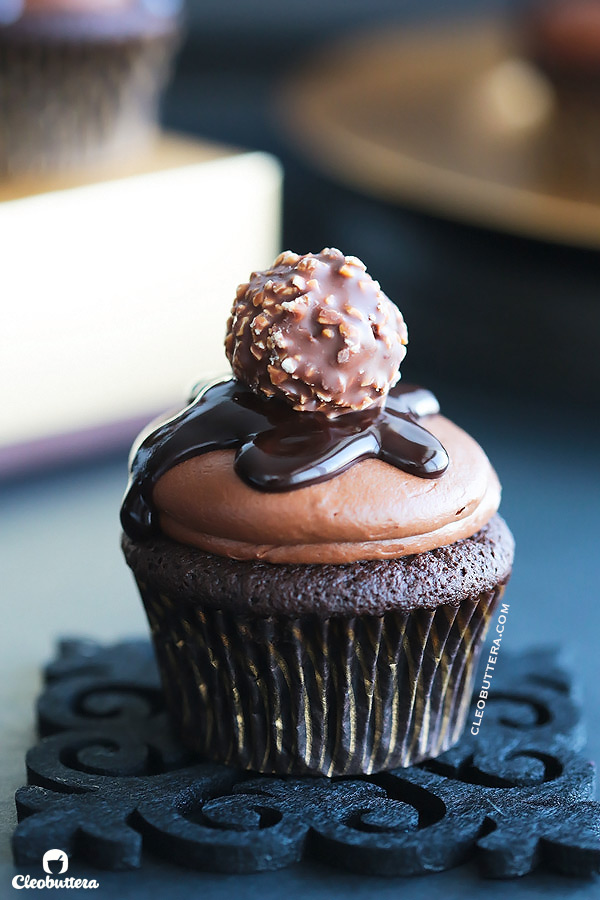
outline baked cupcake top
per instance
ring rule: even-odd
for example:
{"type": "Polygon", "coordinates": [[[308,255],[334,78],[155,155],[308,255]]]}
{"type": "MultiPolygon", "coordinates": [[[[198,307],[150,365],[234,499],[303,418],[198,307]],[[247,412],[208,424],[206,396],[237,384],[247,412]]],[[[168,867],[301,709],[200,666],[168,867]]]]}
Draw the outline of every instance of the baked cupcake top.
{"type": "Polygon", "coordinates": [[[122,508],[123,529],[133,540],[146,540],[160,534],[211,553],[238,559],[259,559],[276,563],[347,563],[361,560],[398,558],[438,548],[472,536],[490,520],[499,506],[501,486],[485,454],[473,438],[439,414],[437,399],[426,389],[397,384],[409,337],[403,317],[358,259],[327,248],[319,254],[282,254],[268,271],[252,273],[249,282],[239,286],[228,324],[225,347],[234,375],[198,389],[183,412],[146,428],[132,449],[130,482],[122,508]]]}

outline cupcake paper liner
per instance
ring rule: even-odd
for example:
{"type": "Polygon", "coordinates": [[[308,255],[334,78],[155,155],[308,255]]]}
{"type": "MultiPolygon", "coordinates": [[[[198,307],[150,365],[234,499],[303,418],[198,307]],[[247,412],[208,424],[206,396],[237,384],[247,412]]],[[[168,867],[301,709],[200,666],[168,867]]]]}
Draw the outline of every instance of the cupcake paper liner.
{"type": "Polygon", "coordinates": [[[433,610],[393,611],[379,616],[329,617],[246,617],[161,593],[139,580],[138,584],[150,623],[169,710],[183,742],[205,758],[259,772],[336,776],[378,772],[437,756],[457,741],[465,724],[478,657],[489,621],[503,590],[502,584],[456,606],[442,605],[433,610]]]}
{"type": "Polygon", "coordinates": [[[55,41],[0,41],[0,177],[25,172],[44,172],[93,162],[139,147],[150,139],[155,128],[160,92],[167,79],[170,61],[177,44],[176,32],[110,41],[77,40],[55,41]]]}

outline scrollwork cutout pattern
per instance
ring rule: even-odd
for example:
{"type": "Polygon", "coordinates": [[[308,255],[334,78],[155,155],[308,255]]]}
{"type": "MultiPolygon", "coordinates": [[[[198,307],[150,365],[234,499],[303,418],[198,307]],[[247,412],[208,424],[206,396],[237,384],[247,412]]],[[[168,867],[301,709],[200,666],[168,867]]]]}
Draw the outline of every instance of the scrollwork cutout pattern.
{"type": "Polygon", "coordinates": [[[347,871],[392,876],[442,871],[474,857],[483,877],[507,878],[526,874],[539,866],[570,875],[588,876],[600,870],[600,803],[594,800],[594,768],[584,757],[582,722],[570,678],[552,650],[534,650],[513,659],[504,653],[478,736],[467,732],[461,742],[436,760],[359,779],[257,777],[236,769],[197,761],[179,745],[170,730],[150,645],[142,640],[104,647],[89,641],[63,641],[56,660],[46,670],[46,687],[38,702],[39,743],[27,753],[28,785],[16,793],[19,822],[12,842],[17,865],[36,863],[51,845],[111,870],[140,867],[143,847],[175,864],[211,871],[245,873],[282,868],[305,858],[315,858],[347,871]]]}

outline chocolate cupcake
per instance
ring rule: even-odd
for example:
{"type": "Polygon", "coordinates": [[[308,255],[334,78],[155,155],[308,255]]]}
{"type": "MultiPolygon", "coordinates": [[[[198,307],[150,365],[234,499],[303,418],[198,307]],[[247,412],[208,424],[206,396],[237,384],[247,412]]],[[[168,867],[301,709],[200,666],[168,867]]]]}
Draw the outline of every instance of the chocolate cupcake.
{"type": "Polygon", "coordinates": [[[182,412],[145,430],[132,450],[130,483],[122,506],[123,548],[146,607],[169,708],[182,741],[206,758],[267,773],[346,775],[381,771],[438,755],[459,739],[467,714],[476,663],[489,620],[509,578],[513,554],[512,534],[497,513],[501,488],[486,455],[471,437],[440,415],[436,398],[426,389],[397,383],[408,337],[402,316],[357,259],[326,249],[317,255],[282,254],[269,271],[256,273],[238,290],[228,328],[226,350],[234,375],[201,387],[182,412]]]}
{"type": "Polygon", "coordinates": [[[152,138],[156,125],[158,101],[177,42],[179,1],[115,0],[13,0],[0,24],[0,176],[51,171],[95,162],[139,150],[152,138]]]}
{"type": "Polygon", "coordinates": [[[580,87],[600,80],[600,7],[597,0],[530,0],[522,14],[524,35],[530,54],[556,83],[578,82],[580,87]]]}
{"type": "Polygon", "coordinates": [[[598,114],[600,99],[600,5],[597,0],[531,0],[518,14],[521,49],[545,76],[553,90],[555,100],[552,127],[546,139],[551,138],[550,164],[554,175],[573,190],[579,188],[587,200],[587,188],[590,181],[597,183],[600,173],[600,161],[598,150],[600,139],[600,118],[598,114]]]}

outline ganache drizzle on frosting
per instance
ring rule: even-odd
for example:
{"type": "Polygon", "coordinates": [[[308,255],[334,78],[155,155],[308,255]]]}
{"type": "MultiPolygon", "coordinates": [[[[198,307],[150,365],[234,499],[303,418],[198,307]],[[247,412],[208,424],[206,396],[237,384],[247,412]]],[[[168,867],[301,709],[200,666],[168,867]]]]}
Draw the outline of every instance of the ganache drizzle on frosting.
{"type": "Polygon", "coordinates": [[[416,421],[420,418],[440,412],[438,401],[430,391],[416,386],[399,384],[391,389],[384,405],[331,419],[319,413],[298,412],[279,399],[261,397],[236,379],[224,379],[204,386],[185,409],[154,429],[134,450],[130,466],[130,479],[121,510],[121,521],[124,530],[132,540],[147,540],[160,531],[152,499],[153,488],[164,473],[190,458],[216,450],[236,450],[234,468],[239,478],[255,489],[268,492],[289,491],[331,479],[359,461],[368,458],[378,458],[404,471],[422,478],[438,478],[448,467],[448,455],[439,440],[416,421]]]}

